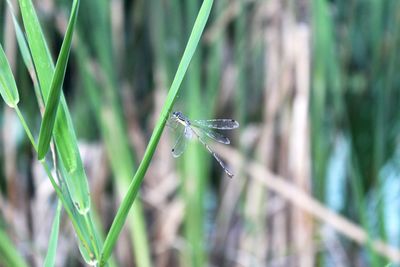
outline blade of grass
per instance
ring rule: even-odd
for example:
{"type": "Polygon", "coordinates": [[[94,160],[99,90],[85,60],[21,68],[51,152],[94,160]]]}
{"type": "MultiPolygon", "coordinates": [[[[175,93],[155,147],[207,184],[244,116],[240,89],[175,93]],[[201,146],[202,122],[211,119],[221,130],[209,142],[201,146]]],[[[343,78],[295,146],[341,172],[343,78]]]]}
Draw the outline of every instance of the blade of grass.
{"type": "Polygon", "coordinates": [[[44,106],[39,87],[34,66],[32,59],[27,42],[26,41],[24,34],[16,18],[13,6],[9,0],[7,0],[7,3],[12,16],[14,27],[16,34],[17,41],[19,48],[21,54],[25,65],[33,82],[36,97],[38,100],[40,109],[44,109],[44,106]]]}
{"type": "MultiPolygon", "coordinates": [[[[90,229],[87,228],[95,228],[85,223],[85,217],[76,210],[70,195],[67,190],[62,190],[57,184],[50,170],[50,168],[45,161],[40,161],[46,173],[50,180],[55,191],[70,219],[77,235],[79,239],[79,247],[84,248],[83,252],[81,249],[82,255],[87,255],[87,257],[84,257],[87,263],[94,262],[94,256],[92,252],[97,250],[96,247],[100,247],[100,242],[88,233],[94,232],[90,229]]],[[[37,152],[37,145],[29,128],[21,112],[16,105],[15,110],[28,137],[30,141],[36,152],[37,152]]]]}
{"type": "MultiPolygon", "coordinates": [[[[96,21],[96,25],[89,27],[92,33],[90,36],[84,35],[78,35],[76,50],[79,68],[84,85],[83,86],[90,100],[94,114],[100,129],[102,138],[104,142],[110,165],[112,172],[113,183],[117,192],[118,201],[122,200],[126,194],[131,180],[132,171],[136,170],[135,160],[130,148],[124,116],[121,107],[121,100],[119,94],[120,83],[116,78],[118,75],[118,68],[114,67],[115,62],[112,51],[113,48],[111,42],[104,42],[104,40],[110,40],[114,37],[121,38],[121,36],[114,36],[111,29],[117,25],[110,26],[115,20],[114,16],[121,16],[108,11],[108,1],[93,1],[87,2],[81,8],[97,10],[96,14],[91,14],[84,18],[90,21],[96,21]],[[89,48],[93,59],[89,58],[89,48]],[[94,70],[94,62],[97,66],[94,70]]],[[[132,252],[137,267],[148,267],[152,266],[149,240],[146,224],[146,220],[140,200],[135,202],[127,218],[127,227],[129,227],[130,240],[132,243],[132,252]]],[[[78,31],[82,28],[82,32],[86,32],[87,23],[79,24],[78,31]]],[[[121,67],[127,69],[131,69],[128,67],[121,67]]],[[[135,55],[132,56],[136,59],[135,55]]]]}
{"type": "Polygon", "coordinates": [[[26,66],[27,66],[28,70],[30,70],[34,68],[34,66],[31,58],[29,49],[27,44],[22,30],[15,15],[14,7],[10,1],[11,0],[7,0],[7,3],[9,7],[10,12],[12,16],[14,27],[16,32],[16,36],[22,57],[26,66]]]}
{"type": "Polygon", "coordinates": [[[156,148],[174,103],[184,76],[198,44],[210,13],[213,2],[213,0],[205,0],[200,9],[191,34],[174,79],[168,93],[166,101],[161,113],[146,150],[143,159],[140,164],[138,169],[134,176],[133,180],[129,186],[127,194],[123,200],[106,238],[101,255],[100,266],[104,266],[110,256],[114,246],[123,226],[129,211],[134,201],[156,148]]]}
{"type": "Polygon", "coordinates": [[[27,267],[28,265],[23,259],[23,258],[19,253],[6,234],[3,229],[0,229],[0,266],[4,266],[27,267]]]}
{"type": "MultiPolygon", "coordinates": [[[[58,197],[62,203],[74,227],[76,233],[79,239],[79,245],[85,250],[81,253],[88,255],[85,259],[89,257],[88,263],[93,261],[93,255],[91,252],[97,249],[91,246],[97,245],[97,247],[101,247],[97,239],[95,244],[91,243],[93,240],[88,234],[90,230],[85,227],[89,227],[84,221],[84,216],[76,211],[72,200],[70,195],[67,190],[62,190],[57,184],[50,170],[50,168],[45,161],[40,161],[55,190],[58,197]]],[[[36,152],[37,152],[37,145],[29,128],[21,112],[16,105],[15,110],[28,137],[30,141],[36,152]]]]}
{"type": "MultiPolygon", "coordinates": [[[[90,202],[87,180],[80,157],[74,132],[71,119],[62,93],[61,98],[62,109],[59,109],[54,134],[55,140],[61,160],[59,162],[60,172],[62,176],[60,181],[62,189],[61,191],[51,174],[50,170],[45,161],[41,161],[51,182],[56,191],[58,196],[62,201],[64,207],[70,218],[79,239],[80,245],[85,249],[86,259],[88,264],[93,264],[97,262],[99,258],[99,250],[101,243],[97,236],[97,232],[94,226],[91,222],[90,214],[88,213],[90,202]],[[77,165],[70,165],[69,156],[76,158],[77,165]],[[77,200],[77,195],[76,190],[78,190],[78,197],[82,196],[83,200],[80,204],[77,200]],[[87,208],[79,209],[85,207],[87,208]]],[[[54,74],[54,68],[45,43],[36,14],[31,2],[29,0],[30,10],[25,4],[26,20],[34,24],[38,27],[30,30],[30,34],[35,33],[31,39],[30,46],[36,48],[36,56],[32,61],[30,53],[24,53],[28,59],[25,63],[33,62],[41,64],[48,59],[50,68],[48,71],[54,74]],[[36,46],[32,45],[33,42],[36,46]]],[[[20,111],[16,106],[16,111],[32,144],[37,152],[37,146],[27,125],[20,111]]],[[[34,70],[30,70],[33,81],[37,80],[34,70]]],[[[18,39],[19,45],[25,42],[23,37],[18,39]]],[[[44,96],[49,91],[44,90],[42,85],[42,92],[44,96]]],[[[39,97],[38,102],[41,103],[40,94],[35,94],[39,97]]],[[[33,26],[28,23],[28,28],[33,26]]],[[[32,67],[28,63],[27,68],[32,67]]],[[[42,77],[42,82],[46,77],[42,77]]]]}
{"type": "MultiPolygon", "coordinates": [[[[218,89],[220,85],[221,74],[223,58],[223,51],[224,49],[223,44],[225,37],[225,33],[223,32],[217,35],[218,36],[213,42],[209,44],[210,49],[210,53],[208,57],[207,68],[207,78],[208,76],[206,87],[206,101],[210,102],[210,107],[208,111],[205,110],[205,118],[212,117],[212,116],[217,107],[218,101],[218,89]]],[[[220,0],[216,5],[214,15],[216,21],[221,15],[226,6],[226,0],[220,0]]]]}
{"type": "Polygon", "coordinates": [[[43,160],[50,147],[50,142],[55,122],[61,94],[62,90],[62,86],[64,79],[68,61],[72,42],[72,38],[76,22],[79,6],[80,0],[74,0],[70,17],[67,29],[56,65],[54,74],[52,80],[50,89],[50,93],[47,101],[44,115],[40,130],[39,138],[38,151],[38,156],[39,160],[43,160]]]}
{"type": "MultiPolygon", "coordinates": [[[[97,121],[100,126],[102,137],[103,138],[113,174],[113,178],[118,192],[121,197],[125,195],[131,179],[130,174],[135,165],[129,148],[128,139],[123,125],[123,121],[119,114],[116,104],[111,104],[112,101],[107,101],[102,98],[103,95],[98,93],[100,87],[102,92],[106,92],[110,93],[114,91],[114,87],[111,84],[110,78],[104,77],[105,81],[96,82],[94,75],[89,69],[90,60],[84,43],[78,42],[77,49],[78,63],[82,78],[84,87],[96,116],[97,121]]],[[[130,229],[131,236],[136,263],[138,267],[147,267],[152,266],[150,256],[145,220],[142,207],[139,201],[133,204],[132,211],[128,216],[128,226],[130,229]]]]}
{"type": "MultiPolygon", "coordinates": [[[[92,251],[98,251],[99,243],[96,239],[97,244],[92,238],[93,234],[87,234],[95,232],[90,228],[94,228],[89,225],[85,224],[85,218],[80,214],[76,214],[73,202],[68,191],[61,190],[55,181],[50,171],[50,169],[45,161],[41,161],[42,164],[57,194],[59,198],[62,202],[71,220],[73,225],[82,245],[92,261],[94,257],[92,251]]],[[[13,108],[14,108],[23,126],[23,127],[31,142],[33,147],[37,152],[37,145],[29,128],[16,103],[13,108]]],[[[18,90],[16,86],[14,78],[11,72],[6,71],[2,71],[0,74],[0,80],[10,80],[15,86],[11,91],[16,90],[12,94],[14,95],[18,95],[18,90]]],[[[5,64],[1,66],[6,70],[11,68],[10,67],[4,53],[0,53],[0,61],[5,64]]],[[[4,88],[8,91],[10,91],[10,87],[4,88]]],[[[1,44],[0,46],[0,51],[3,51],[1,44]]],[[[7,92],[7,95],[11,95],[11,92],[7,92]]]]}
{"type": "Polygon", "coordinates": [[[47,254],[45,258],[44,265],[46,267],[56,266],[55,265],[56,253],[58,240],[60,221],[62,206],[61,201],[58,201],[57,209],[55,215],[55,216],[52,227],[50,237],[47,254]]]}
{"type": "Polygon", "coordinates": [[[331,45],[334,41],[331,35],[331,22],[326,1],[324,0],[313,0],[312,3],[313,14],[312,19],[314,36],[313,40],[314,54],[314,62],[313,79],[312,83],[313,88],[311,98],[311,129],[313,138],[312,139],[312,154],[315,161],[313,167],[315,190],[318,199],[323,200],[325,197],[325,182],[324,178],[326,173],[326,169],[329,152],[329,140],[326,128],[326,116],[324,116],[326,107],[327,85],[329,83],[328,78],[331,74],[327,75],[327,63],[329,59],[326,51],[330,51],[331,45]]]}
{"type": "MultiPolygon", "coordinates": [[[[371,226],[369,222],[367,210],[366,199],[362,182],[362,178],[358,161],[357,155],[353,152],[351,156],[351,159],[348,163],[351,177],[350,182],[351,192],[354,197],[354,201],[358,214],[360,222],[362,226],[366,231],[368,235],[368,241],[366,244],[367,257],[369,258],[369,262],[370,266],[382,266],[378,254],[374,250],[372,245],[372,241],[373,233],[371,230],[371,226]]],[[[355,151],[355,149],[352,150],[355,151]]]]}
{"type": "Polygon", "coordinates": [[[5,101],[7,105],[13,108],[14,107],[18,104],[19,100],[19,96],[16,85],[14,77],[4,51],[1,45],[0,46],[0,93],[4,101],[5,101]]]}
{"type": "MultiPolygon", "coordinates": [[[[391,147],[394,147],[394,143],[391,142],[390,129],[390,99],[392,91],[391,87],[386,85],[391,78],[385,75],[390,72],[391,59],[396,57],[390,48],[391,46],[389,37],[387,42],[388,52],[383,53],[382,46],[382,40],[385,39],[385,35],[391,36],[395,39],[398,31],[390,33],[384,26],[382,18],[386,4],[384,2],[371,0],[368,5],[371,13],[370,21],[371,29],[372,58],[371,71],[375,81],[371,83],[374,93],[375,103],[374,107],[373,132],[373,141],[372,150],[373,154],[372,159],[372,174],[375,181],[377,191],[379,195],[383,195],[382,187],[379,181],[379,172],[384,165],[387,155],[393,154],[391,147]]],[[[385,221],[383,202],[380,200],[377,209],[377,225],[378,233],[384,241],[388,240],[385,227],[385,221]]],[[[376,261],[376,266],[382,265],[383,259],[378,258],[376,261]]],[[[391,12],[387,12],[386,16],[390,17],[391,12]]]]}
{"type": "MultiPolygon", "coordinates": [[[[80,156],[74,131],[71,118],[63,94],[61,94],[61,107],[58,111],[54,131],[54,138],[58,153],[61,159],[60,164],[64,165],[66,170],[66,174],[63,178],[76,208],[81,214],[85,214],[89,211],[90,205],[89,189],[87,179],[80,156]]],[[[41,27],[31,0],[19,0],[21,12],[27,36],[28,42],[37,74],[42,94],[45,102],[49,99],[51,80],[54,73],[54,67],[53,62],[42,32],[41,27]]]]}
{"type": "MultiPolygon", "coordinates": [[[[204,196],[208,179],[205,179],[209,170],[210,165],[207,166],[206,152],[201,144],[197,143],[187,148],[183,156],[184,169],[180,174],[182,182],[181,188],[185,201],[184,236],[188,245],[182,254],[183,265],[188,266],[198,267],[207,265],[207,258],[204,247],[205,242],[204,237],[205,236],[204,229],[205,218],[204,213],[204,196]]],[[[202,51],[200,47],[197,52],[193,57],[184,82],[184,86],[191,89],[184,96],[185,102],[190,103],[186,109],[190,118],[198,118],[202,116],[206,107],[202,102],[201,88],[202,88],[201,68],[202,62],[202,51]]],[[[195,19],[199,4],[198,0],[188,0],[185,5],[185,19],[191,24],[195,19]]],[[[187,35],[190,35],[190,28],[186,26],[187,35]]]]}
{"type": "Polygon", "coordinates": [[[170,0],[169,3],[169,9],[166,10],[166,18],[169,23],[163,23],[168,24],[166,28],[165,42],[168,43],[173,42],[175,45],[173,50],[166,49],[166,61],[167,67],[168,83],[172,83],[175,73],[176,75],[176,66],[181,58],[181,51],[184,47],[186,39],[183,33],[184,25],[184,19],[182,13],[183,6],[181,0],[170,0]]]}

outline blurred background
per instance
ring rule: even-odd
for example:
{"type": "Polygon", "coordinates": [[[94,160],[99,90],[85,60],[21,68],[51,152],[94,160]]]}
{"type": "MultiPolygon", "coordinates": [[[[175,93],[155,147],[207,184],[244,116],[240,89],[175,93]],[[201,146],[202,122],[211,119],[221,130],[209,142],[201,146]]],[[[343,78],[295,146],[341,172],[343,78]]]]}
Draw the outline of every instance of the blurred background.
{"type": "MultiPolygon", "coordinates": [[[[179,110],[192,119],[233,118],[240,122],[240,128],[226,133],[232,141],[230,146],[211,145],[235,175],[231,180],[201,145],[190,143],[182,157],[175,159],[170,153],[175,141],[173,132],[166,127],[143,184],[140,196],[134,204],[115,251],[112,266],[305,266],[398,266],[400,259],[400,147],[398,142],[400,129],[399,86],[400,2],[395,0],[215,0],[207,26],[183,84],[174,109],[179,110]]],[[[93,207],[97,214],[99,228],[107,233],[120,202],[141,160],[178,65],[202,1],[198,0],[98,0],[82,1],[64,87],[90,184],[93,207]]],[[[2,253],[11,253],[31,266],[42,266],[57,203],[54,191],[33,150],[15,113],[2,102],[0,116],[1,129],[0,194],[0,267],[2,253]]],[[[16,41],[13,23],[5,0],[0,0],[0,37],[20,89],[20,106],[37,138],[41,121],[40,110],[29,74],[24,65],[16,41]]],[[[71,7],[71,0],[43,0],[34,2],[54,59],[58,55],[71,7]]],[[[64,213],[57,251],[57,266],[84,266],[68,217],[64,213]]]]}

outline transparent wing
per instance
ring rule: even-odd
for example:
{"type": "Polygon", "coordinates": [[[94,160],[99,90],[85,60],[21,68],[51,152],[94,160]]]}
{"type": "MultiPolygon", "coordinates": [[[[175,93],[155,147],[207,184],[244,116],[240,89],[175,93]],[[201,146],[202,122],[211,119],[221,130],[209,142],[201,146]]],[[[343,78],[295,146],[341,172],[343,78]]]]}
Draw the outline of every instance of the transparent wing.
{"type": "Polygon", "coordinates": [[[198,127],[199,131],[199,132],[203,133],[209,137],[210,138],[218,142],[225,144],[230,144],[230,142],[229,138],[225,137],[225,136],[210,129],[205,127],[198,127]]]}
{"type": "Polygon", "coordinates": [[[239,123],[235,120],[231,119],[214,119],[210,120],[195,120],[191,121],[194,126],[205,128],[204,127],[215,129],[226,130],[235,129],[239,127],[239,123]]]}
{"type": "Polygon", "coordinates": [[[171,129],[176,131],[179,127],[181,124],[174,118],[170,117],[167,121],[166,126],[170,128],[171,129]]]}
{"type": "Polygon", "coordinates": [[[185,126],[179,135],[174,146],[171,151],[172,155],[176,158],[182,155],[186,147],[187,141],[186,135],[187,129],[185,126]]]}

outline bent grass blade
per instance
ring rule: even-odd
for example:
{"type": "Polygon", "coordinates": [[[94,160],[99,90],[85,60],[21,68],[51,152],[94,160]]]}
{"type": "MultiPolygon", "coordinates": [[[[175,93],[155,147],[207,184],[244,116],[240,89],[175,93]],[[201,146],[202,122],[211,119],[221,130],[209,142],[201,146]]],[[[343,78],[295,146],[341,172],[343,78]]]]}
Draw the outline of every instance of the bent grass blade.
{"type": "Polygon", "coordinates": [[[62,87],[64,80],[71,47],[73,34],[77,18],[79,7],[80,0],[75,0],[73,3],[71,14],[67,29],[57,61],[54,73],[52,79],[51,83],[49,96],[47,102],[40,129],[38,149],[38,156],[39,160],[43,160],[50,147],[50,143],[56,119],[56,117],[61,97],[62,87]]]}
{"type": "MultiPolygon", "coordinates": [[[[60,157],[60,165],[63,164],[66,170],[66,175],[62,178],[64,179],[76,209],[81,214],[86,215],[90,208],[90,198],[89,187],[87,179],[80,156],[78,148],[77,141],[71,118],[69,112],[63,93],[61,91],[61,106],[58,110],[56,117],[53,134],[58,153],[60,157]]],[[[28,43],[32,56],[33,61],[42,93],[44,102],[48,101],[52,79],[54,72],[54,64],[35,10],[33,5],[32,0],[19,0],[21,14],[26,33],[28,43]]]]}
{"type": "Polygon", "coordinates": [[[12,108],[13,108],[18,104],[19,100],[19,96],[17,88],[14,77],[4,51],[1,45],[0,46],[0,94],[6,104],[12,108]]]}

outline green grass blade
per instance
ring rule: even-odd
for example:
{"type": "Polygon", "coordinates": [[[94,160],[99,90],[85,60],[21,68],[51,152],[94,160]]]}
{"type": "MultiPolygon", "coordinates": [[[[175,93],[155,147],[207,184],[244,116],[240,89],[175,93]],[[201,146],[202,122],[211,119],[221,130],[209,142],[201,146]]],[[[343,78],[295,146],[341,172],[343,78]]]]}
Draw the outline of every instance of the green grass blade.
{"type": "MultiPolygon", "coordinates": [[[[195,145],[188,147],[182,157],[183,161],[183,170],[180,174],[182,183],[182,193],[186,205],[183,232],[185,240],[190,248],[183,250],[182,255],[183,265],[188,266],[199,267],[207,265],[207,257],[204,248],[205,235],[204,228],[205,219],[204,204],[205,193],[208,181],[207,176],[207,163],[206,152],[200,143],[195,145]],[[196,194],[193,194],[193,188],[196,188],[196,194]]],[[[186,107],[186,112],[190,118],[200,118],[207,106],[202,103],[202,68],[203,52],[200,47],[197,52],[193,57],[184,82],[184,87],[191,89],[185,94],[184,101],[191,104],[186,107]]],[[[200,3],[196,0],[187,0],[184,10],[184,13],[189,23],[193,23],[200,3]]],[[[190,34],[190,28],[187,28],[187,34],[190,34]]]]}
{"type": "MultiPolygon", "coordinates": [[[[113,56],[113,44],[111,41],[114,35],[112,31],[114,16],[120,16],[112,12],[110,13],[108,8],[109,4],[107,1],[91,1],[87,2],[82,2],[81,10],[95,10],[98,12],[85,15],[85,20],[97,23],[90,27],[91,35],[78,36],[76,49],[75,49],[82,81],[84,81],[83,86],[94,110],[111,168],[113,183],[116,189],[118,195],[118,199],[122,199],[126,194],[132,179],[132,172],[136,170],[137,166],[130,148],[127,130],[119,96],[118,66],[115,66],[115,59],[113,56]],[[93,73],[93,60],[99,65],[93,73]],[[89,58],[89,50],[91,55],[94,59],[89,58]]],[[[135,263],[137,267],[148,267],[152,266],[150,248],[148,233],[144,212],[140,200],[135,202],[128,216],[126,225],[129,229],[130,240],[135,263]]],[[[81,22],[82,32],[87,32],[87,25],[91,25],[91,22],[81,22]]],[[[118,61],[122,68],[131,68],[124,66],[124,60],[118,61]]],[[[125,56],[130,57],[126,53],[125,56]]]]}
{"type": "Polygon", "coordinates": [[[49,150],[51,138],[55,122],[61,94],[62,90],[62,86],[64,79],[70,51],[72,42],[72,38],[76,22],[79,6],[80,0],[75,0],[73,4],[69,22],[67,29],[56,65],[54,74],[52,79],[49,98],[48,98],[44,115],[40,130],[39,138],[38,153],[38,157],[41,161],[49,150]]]}
{"type": "Polygon", "coordinates": [[[0,266],[8,266],[23,267],[27,267],[28,265],[23,259],[23,258],[7,236],[6,232],[2,229],[0,229],[0,266]]]}
{"type": "Polygon", "coordinates": [[[329,131],[326,126],[326,112],[329,78],[332,74],[327,69],[329,65],[327,63],[331,64],[332,60],[329,56],[327,51],[331,51],[333,42],[333,34],[331,30],[333,23],[329,15],[327,1],[323,0],[312,0],[312,6],[313,12],[312,23],[314,35],[313,42],[313,70],[311,98],[311,117],[312,145],[312,153],[314,162],[313,167],[315,190],[317,198],[321,200],[325,199],[325,180],[329,154],[329,131]]]}
{"type": "Polygon", "coordinates": [[[14,15],[15,14],[12,14],[14,26],[16,32],[16,36],[19,48],[25,65],[30,73],[32,72],[35,73],[34,67],[30,53],[29,48],[26,42],[26,40],[17,20],[14,15]]]}
{"type": "Polygon", "coordinates": [[[37,16],[32,3],[31,0],[19,0],[20,5],[20,9],[28,41],[37,73],[43,96],[46,100],[48,98],[51,82],[52,77],[54,72],[54,68],[51,57],[50,51],[49,51],[37,16]]]}
{"type": "MultiPolygon", "coordinates": [[[[61,92],[61,108],[58,110],[53,134],[58,153],[61,159],[60,163],[64,165],[67,174],[63,177],[76,209],[82,214],[87,213],[90,207],[90,202],[89,189],[87,179],[80,156],[74,131],[71,118],[63,95],[61,92]]],[[[53,62],[42,32],[41,27],[31,0],[19,0],[21,12],[33,61],[34,63],[42,94],[45,102],[48,100],[50,93],[50,88],[54,71],[54,67],[53,62]]]]}
{"type": "Polygon", "coordinates": [[[44,266],[47,267],[55,266],[55,262],[56,254],[58,240],[60,221],[62,206],[61,201],[58,201],[58,204],[56,212],[51,231],[50,239],[47,254],[44,262],[44,266]]]}
{"type": "Polygon", "coordinates": [[[4,51],[1,45],[0,46],[0,93],[3,99],[9,107],[14,107],[18,104],[19,100],[19,96],[16,85],[15,80],[10,67],[9,63],[7,59],[4,51]]]}
{"type": "Polygon", "coordinates": [[[165,103],[155,128],[151,137],[144,156],[134,177],[128,189],[128,193],[123,200],[107,236],[104,244],[101,256],[100,266],[104,266],[111,254],[113,248],[120,233],[130,209],[134,201],[156,148],[174,103],[183,79],[200,39],[205,26],[208,19],[213,2],[213,0],[205,0],[201,7],[188,42],[169,92],[165,103]]]}
{"type": "MultiPolygon", "coordinates": [[[[93,109],[96,111],[96,118],[99,125],[109,159],[115,185],[121,198],[125,195],[131,181],[131,175],[132,169],[136,168],[133,158],[129,149],[128,138],[125,133],[126,131],[123,126],[123,121],[118,110],[116,104],[111,101],[106,101],[115,90],[115,88],[105,74],[105,82],[100,85],[96,82],[93,74],[89,69],[89,64],[90,60],[84,43],[78,43],[76,51],[78,60],[79,69],[84,82],[83,86],[86,91],[93,109]],[[99,88],[104,92],[109,92],[106,96],[99,94],[99,88]]],[[[133,250],[137,267],[147,267],[152,266],[149,248],[145,221],[142,207],[140,201],[136,201],[133,206],[131,211],[128,216],[128,221],[127,225],[130,229],[131,238],[133,242],[133,250]]]]}
{"type": "Polygon", "coordinates": [[[14,26],[17,40],[20,51],[24,62],[29,71],[33,70],[34,72],[34,67],[28,46],[22,30],[15,15],[14,9],[10,1],[11,0],[7,0],[7,3],[9,7],[10,12],[12,16],[14,26]]]}
{"type": "MultiPolygon", "coordinates": [[[[85,223],[86,218],[82,214],[78,213],[76,209],[70,194],[67,190],[61,190],[57,184],[54,178],[46,161],[40,161],[43,167],[56,192],[59,199],[62,203],[64,208],[70,219],[74,227],[76,234],[79,239],[79,245],[81,249],[82,255],[86,255],[88,257],[84,257],[85,261],[89,264],[95,261],[95,257],[94,252],[101,246],[97,239],[93,235],[89,234],[94,231],[92,226],[85,223]]],[[[29,128],[24,117],[18,107],[16,105],[15,110],[26,133],[33,147],[37,152],[37,145],[29,128]]],[[[61,167],[64,165],[60,164],[58,165],[61,167]]],[[[62,172],[64,168],[61,168],[61,172],[62,172]]],[[[88,217],[88,213],[84,215],[88,217]]]]}
{"type": "MultiPolygon", "coordinates": [[[[80,193],[89,200],[89,196],[86,177],[77,149],[76,140],[68,110],[66,106],[63,96],[61,99],[62,108],[58,112],[58,119],[61,118],[61,123],[56,122],[56,126],[54,135],[60,138],[59,142],[55,139],[61,155],[60,147],[63,145],[68,145],[76,148],[79,161],[76,169],[70,172],[71,168],[67,171],[63,160],[60,160],[58,165],[61,171],[62,185],[67,185],[68,188],[60,189],[51,174],[50,170],[45,161],[41,161],[51,182],[67,213],[74,227],[76,233],[79,239],[80,245],[84,252],[89,263],[95,262],[99,255],[100,242],[95,237],[96,230],[93,225],[87,223],[89,214],[84,212],[89,209],[89,204],[84,211],[76,208],[81,207],[77,201],[76,194],[73,194],[72,186],[76,188],[81,189],[80,193]],[[71,185],[70,178],[77,183],[71,185]],[[86,183],[80,187],[79,182],[86,183]]],[[[14,20],[15,27],[17,32],[17,39],[22,53],[24,57],[24,61],[30,73],[35,85],[35,91],[39,86],[36,77],[36,71],[32,63],[34,61],[27,47],[25,38],[16,20],[14,20]],[[18,35],[18,31],[20,31],[21,35],[18,35]]],[[[16,105],[16,111],[32,144],[36,151],[38,151],[36,143],[22,115],[16,105]]],[[[41,99],[41,93],[37,90],[36,95],[40,103],[41,99]]],[[[45,42],[41,43],[46,50],[47,48],[45,42]]],[[[39,49],[36,54],[42,51],[39,49]]],[[[53,71],[53,68],[48,71],[53,71]]],[[[62,154],[60,159],[63,159],[62,154]]],[[[51,61],[52,58],[47,59],[51,61]]],[[[50,66],[53,66],[51,62],[50,66]]]]}
{"type": "Polygon", "coordinates": [[[36,97],[40,102],[39,104],[41,109],[44,109],[44,105],[42,99],[36,73],[30,52],[29,48],[27,43],[23,32],[15,15],[14,9],[10,1],[8,0],[7,1],[7,2],[13,21],[15,31],[18,44],[19,48],[21,54],[25,65],[33,82],[35,91],[36,97]]]}

